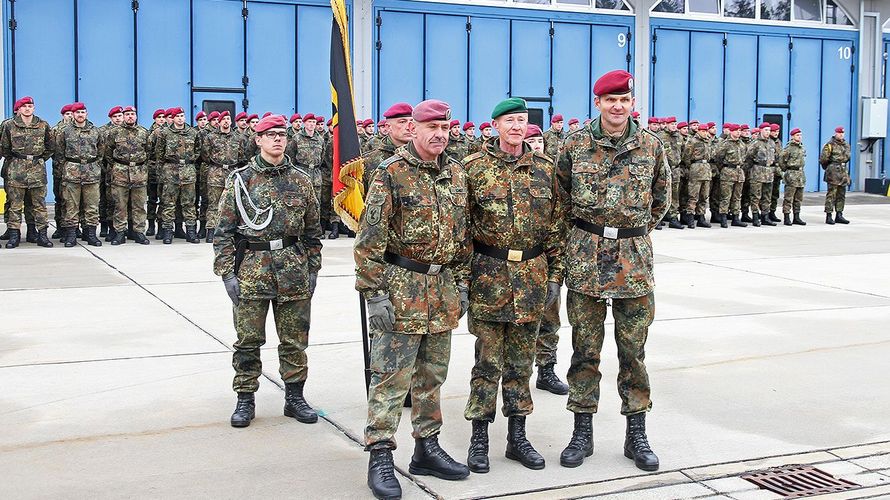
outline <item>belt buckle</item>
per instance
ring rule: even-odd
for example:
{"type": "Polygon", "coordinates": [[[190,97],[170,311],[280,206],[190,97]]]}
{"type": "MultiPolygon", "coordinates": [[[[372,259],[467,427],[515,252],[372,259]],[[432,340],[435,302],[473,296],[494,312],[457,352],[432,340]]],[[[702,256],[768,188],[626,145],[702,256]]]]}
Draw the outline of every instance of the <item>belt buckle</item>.
{"type": "Polygon", "coordinates": [[[429,269],[426,274],[431,275],[438,275],[442,269],[442,265],[438,264],[429,264],[429,269]]]}
{"type": "Polygon", "coordinates": [[[34,156],[32,155],[25,155],[26,159],[30,161],[32,161],[34,160],[34,156]]]}
{"type": "Polygon", "coordinates": [[[509,249],[508,251],[507,260],[513,262],[521,262],[522,260],[523,253],[521,250],[509,249]]]}
{"type": "Polygon", "coordinates": [[[180,165],[184,165],[186,164],[186,160],[179,160],[178,162],[180,165]]]}
{"type": "Polygon", "coordinates": [[[619,229],[614,227],[604,226],[603,231],[603,237],[609,239],[615,240],[618,239],[618,235],[619,229]]]}
{"type": "Polygon", "coordinates": [[[134,167],[136,166],[136,162],[131,162],[133,161],[129,162],[128,166],[130,167],[134,167]]]}
{"type": "Polygon", "coordinates": [[[283,247],[283,240],[281,239],[276,239],[278,240],[273,240],[269,242],[270,248],[270,250],[281,250],[283,247]]]}

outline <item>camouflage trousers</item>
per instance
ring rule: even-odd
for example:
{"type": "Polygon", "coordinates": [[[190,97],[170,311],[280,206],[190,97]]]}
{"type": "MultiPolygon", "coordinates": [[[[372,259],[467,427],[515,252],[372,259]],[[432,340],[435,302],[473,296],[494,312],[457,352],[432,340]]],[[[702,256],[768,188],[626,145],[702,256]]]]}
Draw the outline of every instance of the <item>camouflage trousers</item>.
{"type": "Polygon", "coordinates": [[[780,186],[784,178],[780,175],[776,175],[773,180],[770,198],[770,212],[776,211],[778,207],[778,202],[780,195],[780,186]]]}
{"type": "Polygon", "coordinates": [[[181,206],[183,220],[187,226],[192,226],[196,224],[196,216],[194,203],[195,191],[195,183],[183,184],[175,184],[167,183],[164,186],[161,196],[161,209],[164,229],[174,229],[174,222],[176,218],[177,205],[181,206]]]}
{"type": "Polygon", "coordinates": [[[99,224],[100,216],[99,211],[100,183],[82,184],[75,182],[63,182],[64,216],[62,227],[77,227],[82,218],[85,226],[95,226],[99,224]]]}
{"type": "Polygon", "coordinates": [[[770,198],[772,187],[772,183],[766,183],[755,181],[750,181],[749,187],[751,208],[753,214],[768,213],[770,204],[770,198]]]}
{"type": "Polygon", "coordinates": [[[328,223],[334,224],[340,222],[340,216],[333,210],[332,189],[332,183],[324,183],[322,186],[322,192],[320,195],[320,214],[323,225],[323,227],[328,223]]]}
{"type": "Polygon", "coordinates": [[[412,405],[411,414],[414,438],[426,438],[437,434],[442,424],[442,414],[440,404],[440,389],[447,376],[451,347],[451,331],[432,334],[406,334],[395,332],[376,332],[371,342],[370,362],[371,376],[368,400],[368,414],[365,436],[366,449],[395,449],[396,444],[394,436],[398,427],[405,399],[410,390],[412,405]]]}
{"type": "Polygon", "coordinates": [[[750,184],[751,186],[750,175],[750,169],[743,168],[745,180],[742,187],[741,198],[741,206],[742,214],[747,214],[751,205],[750,184]]]}
{"type": "Polygon", "coordinates": [[[5,187],[9,204],[6,210],[8,217],[6,221],[9,229],[19,230],[21,226],[22,211],[29,204],[33,215],[33,222],[39,230],[46,228],[48,215],[45,200],[47,187],[44,185],[33,188],[23,188],[8,186],[5,187]]]}
{"type": "Polygon", "coordinates": [[[561,303],[561,297],[558,297],[554,304],[549,307],[545,307],[538,329],[536,347],[535,365],[539,367],[557,363],[557,352],[559,337],[559,331],[561,327],[560,313],[561,303]]]}
{"type": "Polygon", "coordinates": [[[720,207],[722,199],[722,191],[720,177],[719,173],[713,177],[710,183],[709,200],[709,209],[712,214],[724,213],[720,211],[720,207]]]}
{"type": "Polygon", "coordinates": [[[710,189],[710,180],[697,181],[691,180],[688,183],[687,193],[688,197],[686,208],[688,214],[703,215],[708,207],[708,201],[710,189]]]}
{"type": "Polygon", "coordinates": [[[112,221],[115,209],[112,193],[112,187],[109,180],[110,176],[110,170],[103,162],[101,179],[99,185],[99,190],[98,211],[100,222],[109,223],[112,221]]]}
{"type": "Polygon", "coordinates": [[[218,225],[219,213],[219,201],[223,192],[224,188],[215,186],[207,186],[207,195],[204,197],[207,204],[206,209],[206,215],[204,220],[206,221],[206,227],[210,228],[214,228],[218,225]]]}
{"type": "Polygon", "coordinates": [[[782,208],[784,214],[794,213],[798,213],[801,211],[801,207],[803,196],[803,187],[790,187],[786,184],[785,186],[783,203],[782,208]]]}
{"type": "Polygon", "coordinates": [[[54,210],[54,218],[57,229],[64,227],[63,221],[64,217],[64,199],[62,191],[62,177],[60,172],[57,172],[55,166],[54,166],[52,174],[53,182],[54,210]]]}
{"type": "MultiPolygon", "coordinates": [[[[607,310],[606,300],[569,290],[567,302],[569,321],[572,326],[573,356],[567,377],[570,388],[567,409],[576,413],[596,413],[598,408],[601,374],[599,367],[605,332],[604,324],[607,310]]],[[[651,407],[649,380],[645,364],[645,346],[649,328],[654,318],[654,293],[642,297],[622,299],[612,299],[612,305],[619,362],[618,391],[622,401],[621,413],[625,415],[648,411],[651,407]]]]}
{"type": "Polygon", "coordinates": [[[477,337],[475,345],[475,364],[471,372],[470,393],[464,415],[467,420],[481,420],[493,422],[496,414],[498,386],[500,381],[503,400],[502,412],[505,417],[530,415],[534,407],[531,397],[529,383],[536,351],[536,342],[538,322],[517,324],[513,323],[483,321],[470,317],[469,322],[470,333],[477,337]]]}
{"type": "Polygon", "coordinates": [[[720,194],[719,213],[724,214],[731,214],[736,215],[740,213],[741,207],[741,198],[744,182],[724,181],[720,181],[720,194]]]}
{"type": "Polygon", "coordinates": [[[678,187],[679,194],[678,195],[678,211],[686,212],[686,207],[688,203],[688,169],[682,169],[683,175],[680,180],[680,183],[678,187]]]}
{"type": "Polygon", "coordinates": [[[669,219],[678,217],[680,205],[680,191],[682,180],[678,169],[674,169],[675,175],[672,176],[672,181],[671,188],[672,192],[671,203],[667,215],[668,220],[669,219]]]}
{"type": "Polygon", "coordinates": [[[132,221],[134,230],[138,232],[143,232],[145,227],[147,190],[146,186],[130,187],[113,185],[111,191],[114,202],[113,227],[118,231],[126,231],[128,221],[132,221]]]}
{"type": "Polygon", "coordinates": [[[275,326],[280,342],[278,348],[279,372],[283,381],[289,383],[305,381],[308,373],[306,350],[307,346],[310,322],[310,299],[280,302],[268,299],[252,300],[240,299],[239,305],[233,307],[234,324],[238,339],[235,343],[232,363],[235,373],[233,388],[235,392],[256,392],[258,388],[258,378],[262,374],[261,349],[266,340],[266,320],[270,303],[273,311],[275,326]]]}
{"type": "Polygon", "coordinates": [[[159,213],[158,209],[160,201],[160,196],[162,192],[162,184],[150,180],[147,186],[147,205],[146,212],[148,220],[154,220],[158,218],[162,219],[162,217],[158,217],[159,213]]]}
{"type": "Polygon", "coordinates": [[[207,184],[208,166],[205,164],[196,165],[196,186],[195,207],[197,219],[203,223],[207,220],[206,216],[208,207],[207,190],[207,184]]]}
{"type": "Polygon", "coordinates": [[[847,188],[845,185],[837,185],[829,184],[826,192],[825,205],[824,204],[825,213],[840,212],[844,212],[845,203],[845,199],[847,188]]]}

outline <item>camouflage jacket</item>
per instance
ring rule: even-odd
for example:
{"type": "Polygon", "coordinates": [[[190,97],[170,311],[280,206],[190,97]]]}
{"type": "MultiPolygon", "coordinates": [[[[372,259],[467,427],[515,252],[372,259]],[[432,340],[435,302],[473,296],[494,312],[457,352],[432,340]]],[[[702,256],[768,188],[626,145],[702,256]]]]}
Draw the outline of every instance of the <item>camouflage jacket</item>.
{"type": "Polygon", "coordinates": [[[214,273],[225,278],[235,274],[236,246],[240,240],[270,241],[291,237],[299,238],[297,243],[277,250],[246,250],[237,274],[242,299],[269,299],[283,302],[310,298],[310,274],[318,272],[321,267],[321,229],[319,219],[319,205],[308,177],[290,164],[287,158],[278,166],[270,165],[257,154],[243,167],[235,171],[228,177],[219,205],[219,219],[214,238],[214,273]],[[255,230],[243,224],[236,200],[236,175],[240,175],[247,193],[239,192],[248,215],[262,221],[266,218],[265,214],[253,214],[247,195],[260,210],[271,207],[271,221],[265,229],[255,230]]]}
{"type": "Polygon", "coordinates": [[[776,180],[781,179],[782,175],[783,168],[781,164],[781,160],[783,151],[782,142],[781,138],[772,139],[774,150],[774,173],[776,180]]]}
{"type": "Polygon", "coordinates": [[[207,165],[206,174],[206,181],[208,186],[217,187],[225,187],[227,178],[232,171],[246,163],[243,137],[232,131],[226,133],[217,130],[205,135],[201,145],[201,162],[207,165]]]}
{"type": "Polygon", "coordinates": [[[805,175],[806,153],[805,147],[801,144],[792,140],[787,144],[782,152],[780,163],[784,172],[784,180],[786,187],[804,188],[806,181],[805,175]]]}
{"type": "Polygon", "coordinates": [[[686,142],[682,154],[682,162],[688,169],[687,176],[690,181],[701,181],[710,180],[712,176],[710,162],[712,158],[712,148],[710,143],[697,134],[686,142]]]}
{"type": "Polygon", "coordinates": [[[484,144],[482,137],[468,137],[468,155],[476,153],[482,151],[484,144]]]}
{"type": "MultiPolygon", "coordinates": [[[[557,167],[558,180],[566,196],[567,222],[576,218],[590,223],[618,228],[646,227],[650,232],[666,213],[671,201],[671,174],[661,141],[629,119],[625,136],[615,140],[603,134],[599,117],[586,126],[565,138],[557,167]]],[[[568,228],[564,254],[567,288],[591,296],[609,298],[632,298],[646,295],[654,289],[653,262],[654,258],[651,241],[649,235],[620,239],[607,239],[572,225],[568,228]]]]}
{"type": "Polygon", "coordinates": [[[464,161],[467,177],[469,231],[473,241],[504,249],[526,250],[541,245],[545,251],[543,255],[521,262],[512,262],[477,253],[472,256],[470,287],[470,314],[474,318],[486,321],[526,323],[540,320],[543,310],[548,280],[562,284],[563,279],[562,236],[564,215],[552,160],[543,154],[533,152],[528,145],[523,144],[523,154],[518,158],[501,150],[496,143],[488,143],[482,151],[469,156],[464,161]]]}
{"type": "Polygon", "coordinates": [[[56,149],[58,158],[61,163],[60,169],[64,182],[78,184],[94,184],[100,182],[102,174],[102,164],[104,160],[106,134],[102,134],[88,119],[82,127],[77,126],[74,122],[62,129],[57,138],[56,149]]]}
{"type": "Polygon", "coordinates": [[[682,151],[680,145],[680,134],[677,132],[672,133],[666,130],[661,130],[657,135],[662,141],[668,163],[672,170],[681,167],[681,155],[682,151]]]}
{"type": "Polygon", "coordinates": [[[157,139],[162,130],[166,128],[166,126],[153,123],[149,129],[149,133],[147,142],[149,182],[159,182],[159,177],[160,163],[155,156],[157,139]]]}
{"type": "Polygon", "coordinates": [[[773,175],[775,160],[775,150],[772,141],[768,139],[759,138],[752,141],[748,147],[747,152],[746,161],[750,169],[750,178],[752,182],[769,183],[773,181],[773,175]]]}
{"type": "Polygon", "coordinates": [[[362,156],[364,160],[363,165],[364,170],[363,175],[363,181],[366,193],[368,192],[373,175],[381,163],[388,158],[394,155],[397,148],[388,135],[381,142],[374,150],[367,152],[362,156]]]}
{"type": "Polygon", "coordinates": [[[155,156],[159,163],[159,174],[164,184],[184,185],[196,182],[195,162],[200,155],[200,151],[196,129],[186,124],[181,130],[173,126],[166,127],[159,130],[155,146],[155,156]]]}
{"type": "Polygon", "coordinates": [[[53,155],[54,145],[54,138],[49,124],[35,115],[28,126],[20,115],[6,121],[0,132],[0,154],[4,159],[4,166],[6,186],[22,188],[34,188],[48,185],[45,165],[45,161],[53,155]]]}
{"type": "Polygon", "coordinates": [[[295,136],[293,140],[288,143],[285,153],[289,156],[294,165],[305,171],[310,175],[316,190],[320,189],[323,183],[323,171],[325,156],[325,140],[321,134],[314,134],[310,137],[304,130],[295,136]]]}
{"type": "Polygon", "coordinates": [[[141,187],[147,185],[149,168],[148,161],[148,144],[149,132],[143,127],[137,124],[131,125],[124,124],[110,132],[105,142],[105,156],[111,167],[111,183],[116,186],[135,187],[141,187]]]}
{"type": "Polygon", "coordinates": [[[731,137],[721,141],[721,142],[714,154],[714,160],[720,167],[720,181],[744,182],[745,178],[745,174],[742,168],[746,157],[746,145],[739,139],[732,139],[731,137]]]}
{"type": "Polygon", "coordinates": [[[469,144],[465,136],[462,134],[457,138],[452,137],[449,133],[449,141],[444,154],[450,155],[455,161],[461,162],[468,154],[469,148],[469,144]]]}
{"type": "Polygon", "coordinates": [[[467,224],[467,182],[465,172],[459,163],[442,153],[435,162],[426,162],[420,159],[411,143],[397,149],[396,154],[382,163],[373,178],[354,247],[354,257],[356,265],[356,289],[368,297],[387,292],[395,310],[394,332],[420,334],[446,332],[457,327],[460,314],[458,286],[469,287],[469,260],[471,249],[467,224]],[[423,263],[444,265],[443,269],[436,275],[421,274],[387,263],[384,259],[385,251],[423,263]]]}
{"type": "Polygon", "coordinates": [[[851,181],[847,165],[850,160],[851,156],[850,144],[844,139],[839,140],[833,137],[822,148],[819,161],[825,171],[824,181],[828,184],[833,185],[850,185],[851,181]]]}
{"type": "Polygon", "coordinates": [[[564,131],[557,132],[552,127],[543,133],[544,145],[544,153],[551,158],[557,158],[559,152],[560,144],[564,139],[566,135],[564,131]]]}

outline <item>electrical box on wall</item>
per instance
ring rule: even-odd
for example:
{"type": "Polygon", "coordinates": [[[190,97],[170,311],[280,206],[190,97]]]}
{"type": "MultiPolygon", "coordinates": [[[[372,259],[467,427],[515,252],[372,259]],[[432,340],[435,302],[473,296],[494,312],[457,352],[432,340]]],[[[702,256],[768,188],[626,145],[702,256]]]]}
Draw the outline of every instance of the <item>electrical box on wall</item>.
{"type": "Polygon", "coordinates": [[[861,138],[884,138],[887,136],[888,102],[887,98],[875,98],[865,97],[862,102],[862,115],[861,138]]]}

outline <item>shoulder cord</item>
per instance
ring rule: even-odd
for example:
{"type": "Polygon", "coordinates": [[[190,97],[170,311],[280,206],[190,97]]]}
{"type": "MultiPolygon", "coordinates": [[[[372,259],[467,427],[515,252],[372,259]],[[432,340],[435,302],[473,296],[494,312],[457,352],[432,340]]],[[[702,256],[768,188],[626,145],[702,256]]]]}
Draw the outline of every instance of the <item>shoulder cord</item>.
{"type": "Polygon", "coordinates": [[[245,227],[258,231],[266,228],[271,222],[273,215],[273,208],[271,204],[264,209],[259,209],[254,203],[250,197],[249,193],[239,172],[233,172],[234,178],[235,196],[236,204],[244,224],[241,228],[245,227]],[[242,199],[242,193],[245,195],[251,208],[256,215],[251,219],[247,213],[244,207],[242,199]],[[264,222],[256,223],[263,213],[268,213],[264,222]]]}

